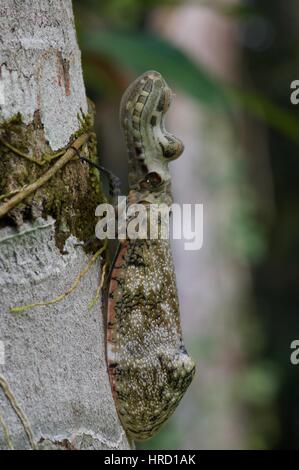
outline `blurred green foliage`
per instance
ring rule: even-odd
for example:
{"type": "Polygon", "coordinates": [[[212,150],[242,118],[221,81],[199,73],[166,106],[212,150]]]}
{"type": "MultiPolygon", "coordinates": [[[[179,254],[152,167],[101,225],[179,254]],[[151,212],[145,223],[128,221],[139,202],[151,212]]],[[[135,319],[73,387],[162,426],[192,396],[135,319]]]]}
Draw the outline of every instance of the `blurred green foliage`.
{"type": "Polygon", "coordinates": [[[163,5],[168,6],[172,6],[180,3],[182,0],[108,0],[104,1],[94,0],[75,0],[74,3],[75,8],[83,8],[85,11],[88,10],[103,20],[107,26],[124,30],[130,30],[135,28],[142,23],[145,17],[154,7],[163,5]]]}
{"type": "Polygon", "coordinates": [[[96,32],[83,32],[81,38],[81,45],[83,52],[90,53],[95,53],[107,58],[126,70],[131,70],[138,74],[150,69],[158,70],[165,78],[168,82],[173,83],[178,87],[212,108],[224,108],[225,104],[229,107],[229,101],[224,88],[202,67],[196,65],[180,50],[161,38],[143,32],[125,33],[113,31],[101,31],[96,32]]]}
{"type": "MultiPolygon", "coordinates": [[[[77,0],[76,4],[79,10],[77,15],[79,39],[81,49],[84,54],[83,58],[85,75],[92,86],[99,93],[105,92],[105,87],[114,90],[112,77],[105,75],[103,68],[103,60],[125,71],[132,71],[137,74],[152,69],[160,71],[168,81],[202,103],[216,111],[224,110],[232,113],[241,107],[258,119],[263,120],[289,137],[299,143],[299,120],[296,114],[282,108],[265,97],[258,93],[222,82],[214,76],[203,66],[194,63],[184,52],[160,37],[150,34],[139,24],[149,10],[158,4],[171,5],[179,2],[171,0],[165,0],[161,2],[150,0],[143,2],[136,0],[114,0],[110,2],[98,2],[94,0],[89,0],[84,4],[77,0]],[[96,59],[101,57],[102,61],[96,59]]],[[[223,14],[233,14],[237,16],[239,21],[256,11],[243,5],[221,8],[214,3],[223,14]]]]}

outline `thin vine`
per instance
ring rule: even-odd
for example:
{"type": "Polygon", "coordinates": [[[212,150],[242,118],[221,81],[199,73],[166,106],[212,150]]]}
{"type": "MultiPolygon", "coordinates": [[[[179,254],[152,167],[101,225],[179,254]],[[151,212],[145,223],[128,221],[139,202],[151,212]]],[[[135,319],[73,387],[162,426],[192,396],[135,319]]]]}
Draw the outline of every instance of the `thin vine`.
{"type": "Polygon", "coordinates": [[[51,178],[68,162],[73,158],[76,153],[76,149],[80,148],[87,142],[89,138],[89,134],[86,133],[79,136],[71,145],[57,162],[39,178],[31,184],[27,186],[6,202],[0,206],[0,218],[4,216],[12,209],[43,185],[51,178]]]}

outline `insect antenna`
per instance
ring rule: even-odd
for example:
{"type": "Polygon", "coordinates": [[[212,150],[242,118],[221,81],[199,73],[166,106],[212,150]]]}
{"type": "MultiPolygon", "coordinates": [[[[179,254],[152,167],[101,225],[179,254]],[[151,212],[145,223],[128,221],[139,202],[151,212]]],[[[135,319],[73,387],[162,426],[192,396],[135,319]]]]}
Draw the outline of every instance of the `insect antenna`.
{"type": "Polygon", "coordinates": [[[121,183],[120,178],[115,175],[109,170],[104,167],[81,155],[79,151],[73,147],[71,146],[76,152],[76,153],[80,160],[87,162],[90,166],[97,168],[99,172],[103,172],[108,178],[109,186],[109,193],[112,198],[115,199],[119,196],[121,192],[120,189],[121,183]]]}

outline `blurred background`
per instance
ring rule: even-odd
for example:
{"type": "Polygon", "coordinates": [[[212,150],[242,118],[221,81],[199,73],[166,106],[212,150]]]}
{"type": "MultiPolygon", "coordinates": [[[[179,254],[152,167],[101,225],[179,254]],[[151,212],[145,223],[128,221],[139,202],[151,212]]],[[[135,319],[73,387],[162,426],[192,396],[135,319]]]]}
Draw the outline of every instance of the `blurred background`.
{"type": "Polygon", "coordinates": [[[196,377],[174,415],[155,438],[141,445],[146,449],[281,449],[299,448],[299,368],[290,363],[290,343],[299,337],[299,285],[298,272],[299,250],[299,157],[298,153],[299,131],[298,108],[290,103],[291,82],[299,78],[298,60],[299,10],[295,1],[265,0],[181,0],[73,0],[74,10],[87,94],[96,103],[97,115],[96,129],[98,134],[100,162],[121,178],[126,192],[126,155],[118,120],[119,101],[124,90],[135,77],[149,69],[160,71],[177,95],[167,117],[168,129],[185,142],[184,155],[172,164],[173,190],[176,203],[204,203],[204,242],[201,251],[184,251],[183,241],[173,242],[185,343],[197,366],[196,377]]]}

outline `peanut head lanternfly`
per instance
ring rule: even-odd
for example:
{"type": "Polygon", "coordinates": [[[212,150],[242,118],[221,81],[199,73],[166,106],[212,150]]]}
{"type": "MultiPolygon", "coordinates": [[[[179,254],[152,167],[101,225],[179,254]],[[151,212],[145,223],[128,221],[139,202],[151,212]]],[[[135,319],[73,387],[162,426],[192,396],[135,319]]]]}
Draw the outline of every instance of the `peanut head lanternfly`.
{"type": "MultiPolygon", "coordinates": [[[[137,441],[151,438],[174,411],[192,380],[195,370],[195,365],[186,350],[182,338],[174,265],[168,239],[127,239],[121,242],[110,273],[107,307],[107,358],[110,381],[118,415],[125,430],[130,438],[137,441]]],[[[164,128],[164,116],[169,107],[172,94],[170,89],[160,74],[154,70],[145,73],[129,86],[122,99],[120,110],[120,118],[128,153],[129,163],[129,187],[128,204],[136,203],[143,204],[148,210],[151,204],[172,204],[171,183],[169,168],[169,162],[179,157],[183,151],[183,143],[164,128]]]]}

